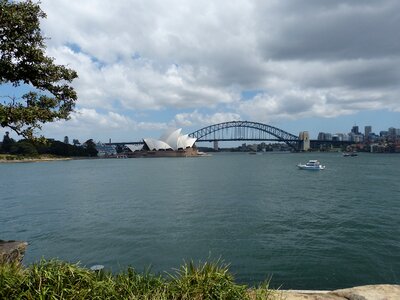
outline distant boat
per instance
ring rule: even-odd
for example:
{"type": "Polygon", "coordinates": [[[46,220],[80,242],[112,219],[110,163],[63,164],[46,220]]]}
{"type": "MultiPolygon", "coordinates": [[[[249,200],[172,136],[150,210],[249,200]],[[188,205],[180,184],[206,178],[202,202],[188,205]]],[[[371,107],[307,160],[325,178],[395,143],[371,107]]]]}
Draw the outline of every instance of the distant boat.
{"type": "Polygon", "coordinates": [[[310,160],[305,164],[301,164],[303,163],[298,164],[297,167],[302,170],[321,170],[325,169],[325,166],[321,165],[319,161],[317,160],[310,160]]]}
{"type": "Polygon", "coordinates": [[[354,157],[359,155],[355,152],[343,152],[343,157],[354,157]]]}

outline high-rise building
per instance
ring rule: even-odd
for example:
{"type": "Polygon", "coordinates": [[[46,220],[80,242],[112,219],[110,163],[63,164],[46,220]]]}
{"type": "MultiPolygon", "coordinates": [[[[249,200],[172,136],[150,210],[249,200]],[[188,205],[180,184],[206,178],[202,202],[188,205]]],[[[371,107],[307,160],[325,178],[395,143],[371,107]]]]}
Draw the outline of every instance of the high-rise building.
{"type": "Polygon", "coordinates": [[[389,132],[387,131],[380,131],[379,136],[382,137],[387,137],[389,134],[389,132]]]}
{"type": "Polygon", "coordinates": [[[358,134],[356,135],[360,134],[359,131],[359,127],[355,125],[354,125],[351,130],[351,133],[358,134]]]}
{"type": "Polygon", "coordinates": [[[318,138],[316,139],[321,140],[328,141],[332,140],[332,134],[330,133],[321,132],[318,134],[318,138]]]}
{"type": "Polygon", "coordinates": [[[65,144],[69,144],[69,140],[68,136],[65,136],[64,138],[64,142],[65,144]]]}
{"type": "Polygon", "coordinates": [[[389,136],[394,137],[396,136],[396,128],[392,127],[391,126],[388,130],[388,132],[389,136]]]}
{"type": "Polygon", "coordinates": [[[348,141],[349,139],[348,135],[343,133],[337,133],[332,136],[332,140],[341,141],[348,141]]]}
{"type": "Polygon", "coordinates": [[[364,132],[365,138],[369,138],[368,137],[372,132],[372,127],[370,126],[365,126],[364,128],[364,132]]]}

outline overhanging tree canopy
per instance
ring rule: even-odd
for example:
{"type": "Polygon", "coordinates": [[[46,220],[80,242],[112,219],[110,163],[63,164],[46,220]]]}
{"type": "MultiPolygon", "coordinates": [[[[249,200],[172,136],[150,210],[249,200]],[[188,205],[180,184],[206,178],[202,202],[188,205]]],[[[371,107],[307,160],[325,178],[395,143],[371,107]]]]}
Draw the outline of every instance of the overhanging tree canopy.
{"type": "Polygon", "coordinates": [[[40,19],[47,17],[38,4],[31,1],[16,2],[7,0],[0,0],[0,84],[11,84],[16,88],[22,84],[26,84],[32,87],[31,91],[18,98],[7,95],[0,95],[0,126],[9,127],[18,134],[31,139],[35,129],[40,129],[42,124],[62,119],[67,119],[74,108],[77,97],[75,90],[70,85],[73,79],[77,78],[76,72],[62,65],[55,65],[54,59],[45,55],[45,39],[42,35],[40,27],[40,19]]]}

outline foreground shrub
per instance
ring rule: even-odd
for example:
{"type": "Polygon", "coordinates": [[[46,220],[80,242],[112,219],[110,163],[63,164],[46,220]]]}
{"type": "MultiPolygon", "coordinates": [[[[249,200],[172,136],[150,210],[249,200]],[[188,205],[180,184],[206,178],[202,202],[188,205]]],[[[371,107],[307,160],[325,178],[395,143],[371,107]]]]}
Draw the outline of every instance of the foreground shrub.
{"type": "Polygon", "coordinates": [[[186,263],[178,270],[176,276],[171,276],[172,280],[170,284],[170,288],[173,298],[182,299],[245,299],[247,295],[245,286],[235,284],[233,276],[228,271],[228,266],[218,263],[200,263],[196,267],[193,262],[186,263]]]}
{"type": "Polygon", "coordinates": [[[128,268],[126,272],[122,272],[115,277],[115,293],[122,299],[168,299],[167,295],[168,287],[167,283],[162,276],[151,275],[149,268],[142,274],[138,273],[132,268],[128,268]]]}
{"type": "Polygon", "coordinates": [[[0,265],[0,299],[16,299],[21,297],[24,286],[26,278],[25,271],[21,268],[19,264],[11,263],[13,264],[8,264],[0,265]]]}
{"type": "Polygon", "coordinates": [[[116,299],[175,299],[184,300],[189,299],[193,300],[218,299],[274,299],[267,288],[249,290],[246,286],[236,284],[233,277],[228,270],[228,266],[219,262],[211,263],[207,262],[196,265],[192,262],[186,263],[172,275],[163,276],[151,274],[147,269],[142,275],[132,268],[115,275],[109,272],[99,271],[92,271],[76,264],[67,263],[55,260],[42,260],[26,268],[15,264],[6,264],[0,265],[0,299],[116,299]]]}

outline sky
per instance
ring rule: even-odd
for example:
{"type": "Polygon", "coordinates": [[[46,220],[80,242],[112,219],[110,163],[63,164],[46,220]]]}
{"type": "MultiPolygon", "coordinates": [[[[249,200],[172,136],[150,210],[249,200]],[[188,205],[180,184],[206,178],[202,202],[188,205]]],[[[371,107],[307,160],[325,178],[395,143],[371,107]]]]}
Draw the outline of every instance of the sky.
{"type": "MultiPolygon", "coordinates": [[[[78,94],[76,109],[70,120],[46,124],[38,134],[62,140],[65,136],[82,141],[92,138],[96,141],[137,141],[147,137],[158,138],[168,127],[182,128],[182,132],[189,133],[206,126],[227,121],[244,120],[265,123],[297,135],[301,131],[309,131],[311,138],[316,138],[319,132],[348,133],[355,124],[363,131],[364,126],[371,125],[375,134],[390,127],[400,128],[400,41],[398,33],[400,26],[400,2],[396,0],[331,1],[309,0],[264,0],[199,1],[177,0],[120,0],[116,1],[90,0],[42,0],[40,6],[47,16],[41,23],[43,35],[47,37],[47,54],[55,58],[55,62],[76,70],[79,77],[72,84],[78,94]]],[[[0,95],[16,95],[20,92],[7,85],[1,85],[0,95]]]]}

